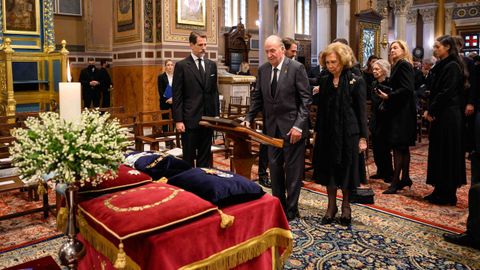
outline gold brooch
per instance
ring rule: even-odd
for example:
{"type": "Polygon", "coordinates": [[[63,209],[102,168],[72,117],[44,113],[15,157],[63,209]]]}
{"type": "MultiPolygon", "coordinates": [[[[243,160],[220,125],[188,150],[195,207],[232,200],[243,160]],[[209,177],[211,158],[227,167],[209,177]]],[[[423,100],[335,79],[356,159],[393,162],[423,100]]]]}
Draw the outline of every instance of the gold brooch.
{"type": "Polygon", "coordinates": [[[127,173],[130,175],[140,175],[140,172],[137,170],[131,169],[133,170],[129,170],[127,173]]]}
{"type": "Polygon", "coordinates": [[[353,85],[356,81],[353,77],[351,81],[350,80],[350,85],[353,85]]]}

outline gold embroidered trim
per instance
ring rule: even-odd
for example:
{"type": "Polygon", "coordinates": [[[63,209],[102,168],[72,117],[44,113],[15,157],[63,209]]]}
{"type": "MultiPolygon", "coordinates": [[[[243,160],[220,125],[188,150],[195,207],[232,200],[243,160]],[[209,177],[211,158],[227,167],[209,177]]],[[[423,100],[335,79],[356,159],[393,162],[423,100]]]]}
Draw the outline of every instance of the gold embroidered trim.
{"type": "MultiPolygon", "coordinates": [[[[137,182],[135,183],[118,186],[103,189],[95,190],[90,190],[78,192],[78,194],[79,194],[98,193],[108,191],[110,190],[121,189],[129,187],[137,186],[146,183],[152,182],[152,180],[154,179],[150,178],[143,181],[137,182]]],[[[107,181],[109,181],[108,179],[107,181]]]]}
{"type": "Polygon", "coordinates": [[[105,207],[112,210],[116,212],[137,212],[156,207],[169,201],[176,197],[179,193],[185,191],[182,189],[177,189],[169,187],[158,187],[142,187],[134,189],[124,191],[114,195],[108,199],[107,198],[104,202],[105,207]],[[149,189],[158,189],[169,190],[173,192],[167,197],[161,200],[154,203],[141,206],[134,206],[123,208],[125,207],[120,207],[113,205],[111,201],[116,198],[123,195],[141,190],[146,190],[149,189]]]}
{"type": "Polygon", "coordinates": [[[231,269],[259,256],[268,249],[272,249],[272,260],[272,269],[283,269],[283,265],[285,261],[290,255],[292,253],[293,237],[290,230],[279,228],[271,228],[261,235],[254,237],[239,244],[214,254],[207,258],[184,266],[178,269],[185,270],[196,270],[200,269],[205,270],[216,270],[231,269]],[[278,247],[285,249],[282,254],[278,254],[278,247]]]}

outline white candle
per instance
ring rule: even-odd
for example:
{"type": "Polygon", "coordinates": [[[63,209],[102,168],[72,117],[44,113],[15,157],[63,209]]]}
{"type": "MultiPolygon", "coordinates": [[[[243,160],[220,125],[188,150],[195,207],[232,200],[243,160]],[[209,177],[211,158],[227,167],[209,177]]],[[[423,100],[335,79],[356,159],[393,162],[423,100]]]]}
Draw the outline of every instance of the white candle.
{"type": "Polygon", "coordinates": [[[79,123],[81,118],[81,83],[77,82],[59,82],[59,103],[60,117],[68,122],[79,123]]]}

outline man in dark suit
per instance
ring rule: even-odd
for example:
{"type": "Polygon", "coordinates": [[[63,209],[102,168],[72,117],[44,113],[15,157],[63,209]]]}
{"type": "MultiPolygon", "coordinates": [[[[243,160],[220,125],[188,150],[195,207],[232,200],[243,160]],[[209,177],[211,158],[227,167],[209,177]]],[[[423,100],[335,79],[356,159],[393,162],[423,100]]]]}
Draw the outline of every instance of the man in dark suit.
{"type": "Polygon", "coordinates": [[[100,83],[99,72],[95,65],[95,61],[93,58],[89,58],[88,63],[90,64],[86,68],[82,70],[80,74],[79,81],[81,82],[82,88],[83,106],[86,108],[90,108],[92,104],[95,108],[100,106],[100,83]]]}
{"type": "Polygon", "coordinates": [[[473,181],[469,191],[468,197],[469,205],[469,215],[467,219],[467,230],[463,233],[459,234],[445,233],[443,236],[445,241],[455,244],[459,245],[472,247],[480,250],[480,183],[473,183],[473,181]]]}
{"type": "Polygon", "coordinates": [[[100,63],[101,68],[98,70],[99,76],[99,81],[100,83],[99,88],[101,89],[102,101],[102,107],[105,108],[110,107],[110,92],[112,85],[112,81],[110,76],[107,70],[108,66],[109,66],[106,60],[101,60],[100,63]]]}
{"type": "Polygon", "coordinates": [[[217,82],[217,66],[213,61],[204,58],[206,50],[206,36],[197,32],[191,32],[189,39],[191,50],[191,55],[175,64],[172,89],[173,91],[173,102],[172,111],[177,131],[182,132],[182,141],[183,159],[193,166],[202,167],[209,167],[211,163],[211,147],[213,130],[198,126],[202,116],[219,116],[219,98],[217,82]]]}
{"type": "Polygon", "coordinates": [[[311,102],[311,93],[307,76],[304,66],[300,63],[285,57],[285,48],[280,37],[273,35],[266,39],[264,47],[268,58],[268,63],[263,64],[258,70],[256,89],[252,94],[251,104],[244,123],[248,127],[259,111],[264,112],[264,117],[267,135],[284,140],[284,148],[277,148],[269,146],[268,153],[272,186],[272,194],[279,198],[289,220],[299,217],[298,202],[304,169],[305,141],[309,134],[308,129],[308,120],[309,116],[308,107],[311,102]]]}

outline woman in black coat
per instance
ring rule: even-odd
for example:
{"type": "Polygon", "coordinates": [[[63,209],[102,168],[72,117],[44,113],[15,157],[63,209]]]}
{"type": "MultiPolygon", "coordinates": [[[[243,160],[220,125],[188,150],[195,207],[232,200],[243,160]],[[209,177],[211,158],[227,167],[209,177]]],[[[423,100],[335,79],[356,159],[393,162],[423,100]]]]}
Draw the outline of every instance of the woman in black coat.
{"type": "Polygon", "coordinates": [[[379,59],[372,64],[374,80],[372,83],[372,111],[369,123],[371,134],[372,147],[375,164],[377,168],[376,174],[369,177],[372,179],[384,179],[384,181],[388,183],[392,181],[393,171],[391,149],[388,142],[389,122],[388,114],[384,102],[374,93],[379,90],[387,93],[391,92],[390,81],[391,65],[386,59],[379,59]]]}
{"type": "MultiPolygon", "coordinates": [[[[171,110],[172,102],[172,84],[173,80],[174,62],[168,58],[165,62],[165,72],[158,76],[157,82],[158,86],[158,90],[160,101],[160,110],[171,110]]],[[[162,129],[164,132],[168,131],[168,126],[164,125],[162,129]]],[[[162,119],[168,120],[168,114],[163,114],[162,119]]]]}
{"type": "Polygon", "coordinates": [[[457,200],[456,193],[457,188],[466,183],[465,159],[463,150],[462,119],[462,96],[463,90],[467,83],[463,64],[460,58],[453,38],[448,35],[438,37],[434,45],[434,53],[436,57],[440,59],[431,70],[432,81],[429,99],[428,110],[424,112],[424,116],[430,123],[428,160],[427,183],[435,187],[433,192],[424,198],[432,203],[442,205],[456,205],[457,200]]]}
{"type": "Polygon", "coordinates": [[[165,62],[165,72],[158,76],[158,91],[160,99],[160,109],[163,110],[167,110],[171,109],[172,99],[172,92],[171,90],[173,78],[174,63],[172,60],[168,59],[165,62]],[[168,86],[169,88],[170,86],[170,90],[166,91],[168,86]]]}
{"type": "Polygon", "coordinates": [[[413,185],[409,175],[410,153],[409,146],[414,146],[416,138],[416,110],[414,92],[414,72],[412,64],[412,57],[405,42],[401,40],[397,40],[392,42],[390,49],[390,54],[393,64],[390,79],[392,93],[387,93],[378,89],[377,95],[384,100],[385,108],[388,114],[389,124],[387,138],[388,142],[393,149],[394,159],[394,171],[391,186],[382,193],[386,194],[393,194],[407,186],[413,185]]]}
{"type": "Polygon", "coordinates": [[[329,45],[323,52],[321,58],[321,65],[327,68],[328,74],[320,79],[320,88],[318,96],[319,103],[315,128],[317,132],[314,149],[314,159],[313,163],[314,171],[313,180],[327,187],[328,199],[328,206],[325,215],[322,219],[322,224],[328,224],[333,222],[337,211],[336,199],[337,189],[341,188],[343,196],[340,223],[347,226],[351,223],[350,195],[352,190],[356,189],[365,176],[360,175],[363,170],[360,170],[359,153],[367,149],[366,86],[362,77],[352,74],[351,69],[354,62],[353,53],[349,47],[341,43],[336,42],[329,45]]]}

